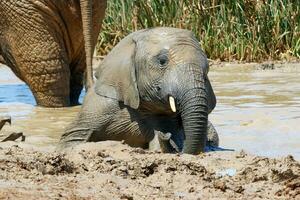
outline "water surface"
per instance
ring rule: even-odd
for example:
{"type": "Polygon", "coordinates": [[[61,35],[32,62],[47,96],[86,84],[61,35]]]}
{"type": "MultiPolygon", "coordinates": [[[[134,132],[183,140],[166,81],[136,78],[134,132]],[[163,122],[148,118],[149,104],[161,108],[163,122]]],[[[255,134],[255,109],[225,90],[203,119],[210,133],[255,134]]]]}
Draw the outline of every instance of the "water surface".
{"type": "Polygon", "coordinates": [[[284,156],[290,154],[300,160],[300,66],[296,64],[273,70],[256,70],[251,67],[234,67],[214,68],[209,75],[218,100],[216,108],[209,117],[216,127],[220,137],[221,146],[238,150],[243,149],[255,154],[273,157],[284,156]]]}
{"type": "MultiPolygon", "coordinates": [[[[212,68],[209,75],[211,81],[216,94],[218,103],[215,109],[209,117],[219,133],[221,147],[239,150],[244,149],[249,152],[260,155],[275,157],[285,156],[289,154],[293,155],[296,159],[300,160],[300,78],[299,68],[294,66],[272,70],[257,70],[252,67],[231,66],[220,68],[212,68]]],[[[0,115],[8,115],[12,116],[13,122],[13,128],[8,126],[4,127],[4,132],[11,129],[23,131],[27,137],[27,143],[42,145],[54,145],[58,140],[63,131],[76,115],[80,107],[54,109],[37,107],[33,97],[29,89],[24,83],[17,79],[9,69],[5,67],[0,67],[0,115]]]]}

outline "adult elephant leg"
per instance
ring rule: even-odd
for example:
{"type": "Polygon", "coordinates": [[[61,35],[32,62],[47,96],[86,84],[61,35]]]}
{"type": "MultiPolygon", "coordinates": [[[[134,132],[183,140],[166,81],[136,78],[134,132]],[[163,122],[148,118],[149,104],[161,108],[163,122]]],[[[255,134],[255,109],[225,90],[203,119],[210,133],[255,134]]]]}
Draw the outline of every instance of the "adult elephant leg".
{"type": "Polygon", "coordinates": [[[66,54],[64,48],[59,41],[48,32],[38,38],[40,43],[35,43],[32,45],[28,44],[26,51],[21,57],[22,60],[19,61],[20,71],[22,75],[24,80],[29,86],[35,98],[38,105],[48,107],[64,107],[70,105],[70,71],[66,54]],[[27,55],[27,52],[27,51],[35,53],[27,55]]]}
{"type": "Polygon", "coordinates": [[[24,43],[18,38],[18,34],[16,34],[16,38],[13,38],[7,42],[7,50],[12,57],[14,57],[13,66],[10,66],[24,82],[28,84],[35,98],[38,105],[48,107],[62,107],[70,105],[69,93],[70,89],[70,72],[66,54],[64,48],[59,40],[52,36],[52,33],[45,30],[43,34],[31,32],[32,33],[26,33],[26,38],[32,42],[24,43]]]}
{"type": "Polygon", "coordinates": [[[9,6],[16,6],[17,12],[7,12],[5,17],[10,26],[9,27],[3,27],[4,29],[1,42],[1,51],[3,56],[8,64],[16,74],[19,77],[28,84],[36,100],[38,105],[49,107],[61,107],[70,105],[69,93],[70,77],[69,60],[65,46],[66,42],[62,32],[56,20],[51,20],[52,13],[44,7],[39,5],[28,4],[28,6],[20,6],[22,1],[14,1],[13,3],[1,5],[8,10],[14,10],[9,6]],[[27,13],[33,13],[35,14],[29,17],[27,13]],[[49,20],[45,24],[45,19],[49,20]],[[18,12],[18,16],[14,14],[18,12]]]}
{"type": "Polygon", "coordinates": [[[83,82],[84,72],[81,70],[74,70],[76,71],[71,71],[70,82],[70,104],[73,105],[78,105],[79,103],[79,97],[83,88],[83,82]]]}
{"type": "Polygon", "coordinates": [[[82,55],[77,57],[80,57],[76,59],[69,65],[70,71],[70,78],[69,91],[69,95],[70,105],[78,105],[79,103],[79,97],[83,88],[84,81],[85,65],[85,56],[84,54],[80,54],[82,55]]]}
{"type": "Polygon", "coordinates": [[[69,92],[70,78],[70,73],[67,66],[62,63],[59,59],[57,59],[45,65],[42,64],[38,67],[44,68],[48,68],[50,67],[57,68],[57,70],[51,71],[46,70],[46,74],[31,74],[25,75],[25,80],[31,89],[34,96],[38,105],[48,107],[61,107],[70,106],[69,92]]]}

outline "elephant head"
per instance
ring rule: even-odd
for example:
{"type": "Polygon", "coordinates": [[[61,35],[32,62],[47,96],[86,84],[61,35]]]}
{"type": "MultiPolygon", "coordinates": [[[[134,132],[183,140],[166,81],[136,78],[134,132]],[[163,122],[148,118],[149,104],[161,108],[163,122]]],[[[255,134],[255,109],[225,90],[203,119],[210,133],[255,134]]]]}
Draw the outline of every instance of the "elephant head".
{"type": "Polygon", "coordinates": [[[216,99],[207,75],[209,70],[207,59],[200,47],[198,41],[190,31],[172,28],[153,28],[155,29],[142,30],[131,34],[121,41],[104,60],[100,66],[96,74],[97,80],[95,87],[95,92],[99,95],[117,100],[127,106],[142,112],[146,112],[156,115],[179,118],[180,123],[184,131],[183,152],[191,154],[197,154],[204,151],[206,140],[207,121],[208,113],[212,111],[216,104],[216,99]]]}

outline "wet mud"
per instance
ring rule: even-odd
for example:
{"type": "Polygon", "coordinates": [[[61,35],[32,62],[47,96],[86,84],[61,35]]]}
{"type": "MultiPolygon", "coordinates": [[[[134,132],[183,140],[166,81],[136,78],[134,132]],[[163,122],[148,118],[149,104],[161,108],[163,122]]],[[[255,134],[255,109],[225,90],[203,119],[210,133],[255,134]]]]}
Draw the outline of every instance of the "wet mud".
{"type": "Polygon", "coordinates": [[[234,149],[235,151],[226,151],[208,152],[199,156],[168,154],[163,154],[159,152],[133,148],[119,142],[109,141],[83,144],[65,152],[56,152],[56,144],[64,130],[80,110],[80,106],[70,108],[50,109],[36,106],[33,96],[27,86],[13,75],[7,67],[0,67],[0,116],[12,116],[12,126],[5,125],[0,132],[0,139],[5,138],[11,131],[22,132],[27,136],[25,142],[18,141],[0,143],[0,199],[251,199],[300,199],[300,127],[298,126],[300,114],[300,96],[299,67],[295,65],[284,67],[265,67],[232,65],[223,67],[212,66],[209,75],[211,81],[217,97],[217,106],[209,117],[219,134],[220,146],[225,149],[234,149]]]}
{"type": "Polygon", "coordinates": [[[80,145],[69,151],[62,153],[18,145],[0,148],[0,199],[7,199],[251,199],[300,199],[300,163],[291,156],[275,159],[250,155],[244,152],[212,152],[196,156],[186,155],[165,154],[136,148],[132,148],[119,142],[107,141],[80,145]]]}

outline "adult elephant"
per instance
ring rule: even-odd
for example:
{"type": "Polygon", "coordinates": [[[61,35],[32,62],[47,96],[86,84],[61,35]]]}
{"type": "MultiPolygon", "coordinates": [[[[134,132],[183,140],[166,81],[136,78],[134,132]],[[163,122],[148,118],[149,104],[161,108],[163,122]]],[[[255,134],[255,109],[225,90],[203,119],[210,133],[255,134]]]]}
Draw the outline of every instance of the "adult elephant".
{"type": "Polygon", "coordinates": [[[172,28],[153,28],[155,29],[142,30],[131,34],[124,39],[111,51],[98,68],[96,74],[97,80],[94,87],[88,91],[79,115],[62,136],[60,146],[66,147],[83,142],[109,140],[124,140],[128,145],[139,147],[147,147],[154,135],[158,133],[161,146],[164,152],[171,152],[178,151],[191,154],[197,154],[204,151],[207,141],[208,114],[213,110],[216,104],[216,99],[208,77],[208,64],[206,56],[200,48],[199,43],[190,31],[172,28]]]}
{"type": "MultiPolygon", "coordinates": [[[[5,62],[19,78],[28,84],[36,100],[38,105],[49,107],[61,107],[78,104],[78,99],[83,86],[83,78],[87,63],[89,69],[88,72],[92,74],[92,55],[105,13],[106,4],[106,0],[54,0],[4,0],[0,2],[0,53],[3,57],[5,62]]],[[[92,83],[92,79],[90,78],[87,81],[88,88],[92,83]]],[[[86,77],[93,77],[89,73],[86,77]]]]}

